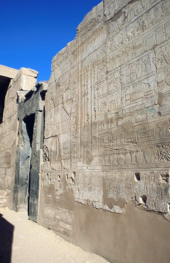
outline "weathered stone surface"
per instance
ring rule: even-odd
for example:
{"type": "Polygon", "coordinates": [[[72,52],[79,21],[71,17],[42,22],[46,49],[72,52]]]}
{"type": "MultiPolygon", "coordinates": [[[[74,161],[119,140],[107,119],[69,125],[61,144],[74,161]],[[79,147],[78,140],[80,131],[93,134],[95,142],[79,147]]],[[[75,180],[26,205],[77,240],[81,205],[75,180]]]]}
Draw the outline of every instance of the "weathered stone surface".
{"type": "Polygon", "coordinates": [[[0,106],[3,106],[3,117],[2,122],[0,125],[0,190],[5,191],[6,197],[2,199],[1,206],[7,206],[11,208],[13,207],[13,190],[15,174],[16,149],[18,141],[18,113],[17,96],[17,92],[23,90],[27,90],[27,91],[35,86],[37,72],[29,69],[28,70],[23,68],[19,71],[4,66],[0,66],[0,91],[1,93],[0,98],[2,98],[2,90],[6,89],[3,100],[4,101],[0,100],[0,106]]]}
{"type": "Polygon", "coordinates": [[[28,209],[31,219],[39,223],[77,245],[103,256],[111,261],[126,263],[162,262],[170,263],[169,239],[170,235],[170,114],[170,0],[104,0],[89,13],[78,27],[75,40],[71,42],[53,58],[51,76],[48,83],[40,83],[35,87],[37,72],[29,69],[21,69],[9,83],[5,80],[9,85],[5,98],[5,106],[0,131],[0,206],[10,205],[12,201],[14,178],[15,174],[14,201],[14,210],[24,210],[28,209]],[[32,136],[28,130],[29,120],[32,125],[32,136]],[[34,121],[30,118],[34,114],[34,121]]]}
{"type": "MultiPolygon", "coordinates": [[[[170,0],[155,1],[147,0],[122,1],[114,0],[104,0],[88,14],[78,27],[76,39],[70,43],[53,58],[51,75],[45,103],[45,125],[44,162],[41,168],[41,192],[39,222],[47,227],[51,227],[57,232],[71,241],[106,257],[111,261],[136,263],[149,261],[159,263],[161,257],[168,263],[170,259],[169,250],[161,250],[159,256],[155,258],[153,251],[158,250],[159,237],[164,230],[160,228],[150,228],[152,217],[168,226],[169,222],[162,217],[170,218],[170,182],[169,178],[170,158],[170,137],[169,126],[170,112],[169,108],[170,98],[170,82],[169,78],[170,70],[169,54],[170,46],[170,0]],[[147,245],[138,245],[138,254],[131,248],[136,246],[135,238],[131,238],[129,231],[138,233],[138,219],[141,227],[159,235],[153,238],[153,244],[140,232],[147,245]],[[59,223],[54,220],[58,209],[70,211],[73,215],[73,220],[70,224],[72,232],[62,226],[63,232],[59,228],[59,223]],[[132,219],[134,213],[134,226],[125,223],[132,219]],[[112,219],[115,225],[113,230],[112,219]],[[46,213],[46,206],[48,211],[48,217],[46,213]]],[[[60,220],[65,223],[64,215],[60,220]]],[[[170,237],[169,229],[166,234],[170,237]]]]}
{"type": "Polygon", "coordinates": [[[17,76],[18,70],[11,68],[1,65],[0,66],[0,76],[6,77],[11,79],[15,78],[16,74],[17,76]]]}
{"type": "Polygon", "coordinates": [[[117,20],[120,16],[121,18],[122,13],[122,9],[130,3],[132,2],[132,3],[136,1],[139,1],[137,0],[118,0],[120,1],[116,0],[103,0],[103,12],[104,10],[105,21],[106,21],[113,18],[113,20],[117,20]]]}
{"type": "Polygon", "coordinates": [[[0,190],[0,207],[5,207],[6,206],[7,198],[7,192],[3,190],[0,190]]]}
{"type": "Polygon", "coordinates": [[[14,82],[17,82],[17,85],[20,85],[20,90],[28,91],[28,90],[32,89],[35,85],[37,81],[36,79],[38,75],[38,72],[34,70],[25,68],[21,68],[19,72],[15,78],[14,77],[14,82]]]}

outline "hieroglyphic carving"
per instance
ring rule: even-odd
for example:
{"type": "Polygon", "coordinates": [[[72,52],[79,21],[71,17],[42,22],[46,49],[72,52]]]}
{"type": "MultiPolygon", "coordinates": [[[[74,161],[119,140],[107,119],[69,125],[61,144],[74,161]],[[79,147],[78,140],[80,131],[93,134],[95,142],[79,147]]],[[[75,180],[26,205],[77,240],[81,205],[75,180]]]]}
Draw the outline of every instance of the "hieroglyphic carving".
{"type": "MultiPolygon", "coordinates": [[[[66,178],[66,189],[72,190],[76,201],[85,204],[112,212],[119,211],[117,203],[113,208],[104,203],[104,178],[109,198],[113,199],[117,202],[121,199],[125,201],[135,200],[138,205],[143,205],[146,209],[168,213],[167,206],[169,199],[167,188],[168,182],[159,178],[167,178],[170,160],[169,104],[170,100],[169,85],[169,58],[170,6],[168,0],[158,1],[147,0],[132,1],[104,0],[104,18],[101,14],[101,5],[88,15],[78,28],[76,40],[63,50],[55,57],[54,62],[61,70],[60,82],[57,87],[57,96],[53,94],[55,90],[51,87],[51,94],[48,100],[52,99],[55,110],[49,109],[47,113],[47,119],[49,123],[48,134],[58,137],[62,149],[60,158],[53,159],[54,162],[62,160],[62,164],[56,171],[54,175],[57,195],[59,200],[63,194],[62,178],[66,178]],[[141,175],[139,181],[134,179],[136,173],[141,175]],[[75,178],[71,175],[76,172],[75,178]],[[56,179],[59,173],[60,180],[56,179]],[[100,25],[96,21],[102,21],[100,25]]],[[[48,138],[49,152],[58,150],[51,144],[53,140],[48,138]]]]}
{"type": "Polygon", "coordinates": [[[43,150],[43,162],[45,162],[49,161],[49,152],[48,147],[44,145],[43,150]]]}
{"type": "Polygon", "coordinates": [[[155,53],[156,51],[156,58],[158,77],[158,86],[159,94],[158,101],[160,108],[159,106],[159,111],[161,115],[168,115],[169,113],[168,104],[169,106],[170,90],[170,54],[169,50],[170,46],[170,42],[168,41],[156,48],[155,53]]]}
{"type": "Polygon", "coordinates": [[[127,173],[118,172],[114,172],[114,175],[110,172],[105,173],[105,178],[106,188],[108,192],[108,197],[118,201],[122,199],[130,200],[134,198],[137,202],[137,204],[144,204],[148,210],[160,211],[163,213],[169,213],[168,208],[169,209],[168,205],[170,200],[169,189],[169,174],[165,172],[151,172],[141,171],[140,173],[126,172],[127,173]],[[136,175],[138,175],[138,179],[136,179],[136,175]]]}
{"type": "Polygon", "coordinates": [[[83,59],[89,55],[89,54],[94,52],[96,49],[100,47],[105,40],[106,36],[106,28],[104,27],[105,28],[101,28],[94,33],[85,43],[83,47],[82,58],[83,59]]]}

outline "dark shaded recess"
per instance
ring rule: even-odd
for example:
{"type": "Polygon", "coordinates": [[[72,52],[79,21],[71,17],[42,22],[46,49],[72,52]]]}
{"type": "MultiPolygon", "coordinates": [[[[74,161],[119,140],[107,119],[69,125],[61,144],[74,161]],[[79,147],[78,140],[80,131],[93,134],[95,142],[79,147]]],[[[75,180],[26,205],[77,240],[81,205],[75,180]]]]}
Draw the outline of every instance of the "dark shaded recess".
{"type": "Polygon", "coordinates": [[[39,82],[36,86],[36,89],[35,94],[39,92],[41,85],[39,85],[39,82]]]}
{"type": "Polygon", "coordinates": [[[33,131],[35,118],[35,114],[30,114],[32,115],[26,116],[24,119],[24,123],[25,121],[27,131],[29,138],[30,142],[30,146],[32,146],[33,136],[33,131]]]}
{"type": "Polygon", "coordinates": [[[41,97],[42,100],[45,101],[46,90],[45,90],[40,93],[41,97]]]}
{"type": "Polygon", "coordinates": [[[25,101],[29,100],[32,96],[34,94],[34,90],[31,90],[25,94],[25,101]]]}
{"type": "Polygon", "coordinates": [[[140,181],[140,173],[135,173],[135,177],[137,181],[140,181]]]}
{"type": "Polygon", "coordinates": [[[142,195],[144,196],[141,196],[143,202],[146,206],[147,199],[147,196],[146,195],[142,195]]]}
{"type": "Polygon", "coordinates": [[[0,262],[3,263],[11,263],[12,248],[13,238],[14,226],[4,219],[2,214],[0,214],[0,262]]]}
{"type": "MultiPolygon", "coordinates": [[[[32,147],[33,137],[33,133],[35,118],[35,114],[31,114],[31,115],[25,117],[24,120],[24,121],[26,125],[27,133],[29,138],[30,144],[31,149],[32,147]]],[[[31,181],[31,175],[32,163],[30,163],[29,179],[28,186],[28,194],[29,192],[28,201],[28,216],[30,212],[30,210],[29,212],[30,208],[30,197],[31,181]]]]}
{"type": "MultiPolygon", "coordinates": [[[[45,135],[44,137],[45,127],[45,105],[43,108],[43,120],[42,135],[43,135],[41,148],[43,148],[44,140],[45,135]]],[[[40,94],[42,101],[45,101],[45,98],[47,90],[43,90],[40,94]]]]}
{"type": "Polygon", "coordinates": [[[3,117],[5,102],[5,98],[8,88],[10,81],[10,79],[6,77],[0,76],[0,125],[3,121],[3,117]]]}
{"type": "Polygon", "coordinates": [[[167,182],[168,184],[169,180],[169,174],[167,173],[161,175],[163,181],[167,182]]]}

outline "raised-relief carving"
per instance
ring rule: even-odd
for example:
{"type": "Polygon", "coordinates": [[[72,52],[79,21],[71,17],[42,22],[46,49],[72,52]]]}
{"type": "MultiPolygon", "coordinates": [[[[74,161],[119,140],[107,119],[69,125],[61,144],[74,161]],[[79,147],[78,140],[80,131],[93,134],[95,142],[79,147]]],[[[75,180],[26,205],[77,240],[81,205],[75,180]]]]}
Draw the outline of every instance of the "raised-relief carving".
{"type": "Polygon", "coordinates": [[[170,43],[169,39],[170,33],[170,8],[168,0],[160,1],[145,0],[131,1],[105,0],[101,6],[96,8],[85,19],[79,27],[76,39],[57,55],[53,61],[54,67],[51,78],[58,79],[57,86],[50,85],[47,96],[47,102],[45,144],[48,148],[49,153],[45,159],[50,166],[49,171],[44,170],[44,188],[54,189],[54,200],[67,207],[65,200],[65,194],[72,196],[75,202],[97,209],[101,209],[110,213],[126,214],[126,204],[133,200],[139,208],[162,213],[168,220],[170,199],[169,192],[170,137],[169,111],[170,95],[169,88],[170,58],[170,43]],[[61,75],[57,70],[56,64],[59,68],[61,75]]]}
{"type": "Polygon", "coordinates": [[[48,162],[49,160],[49,152],[48,147],[44,145],[43,150],[43,160],[44,162],[48,162]]]}

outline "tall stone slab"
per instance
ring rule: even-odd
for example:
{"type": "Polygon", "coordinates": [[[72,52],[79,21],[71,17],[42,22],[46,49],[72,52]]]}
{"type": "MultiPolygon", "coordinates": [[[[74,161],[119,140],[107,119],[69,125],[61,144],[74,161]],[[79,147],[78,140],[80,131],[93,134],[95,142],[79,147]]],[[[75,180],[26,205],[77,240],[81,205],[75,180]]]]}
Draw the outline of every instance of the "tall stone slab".
{"type": "Polygon", "coordinates": [[[45,82],[36,84],[38,85],[27,92],[19,91],[18,120],[19,123],[18,128],[18,142],[16,152],[15,180],[14,185],[14,197],[13,202],[14,206],[14,210],[18,212],[23,211],[28,211],[29,220],[30,219],[36,222],[37,220],[39,200],[39,182],[40,166],[43,160],[44,122],[45,114],[44,110],[45,102],[45,94],[47,90],[48,84],[45,82]]]}

